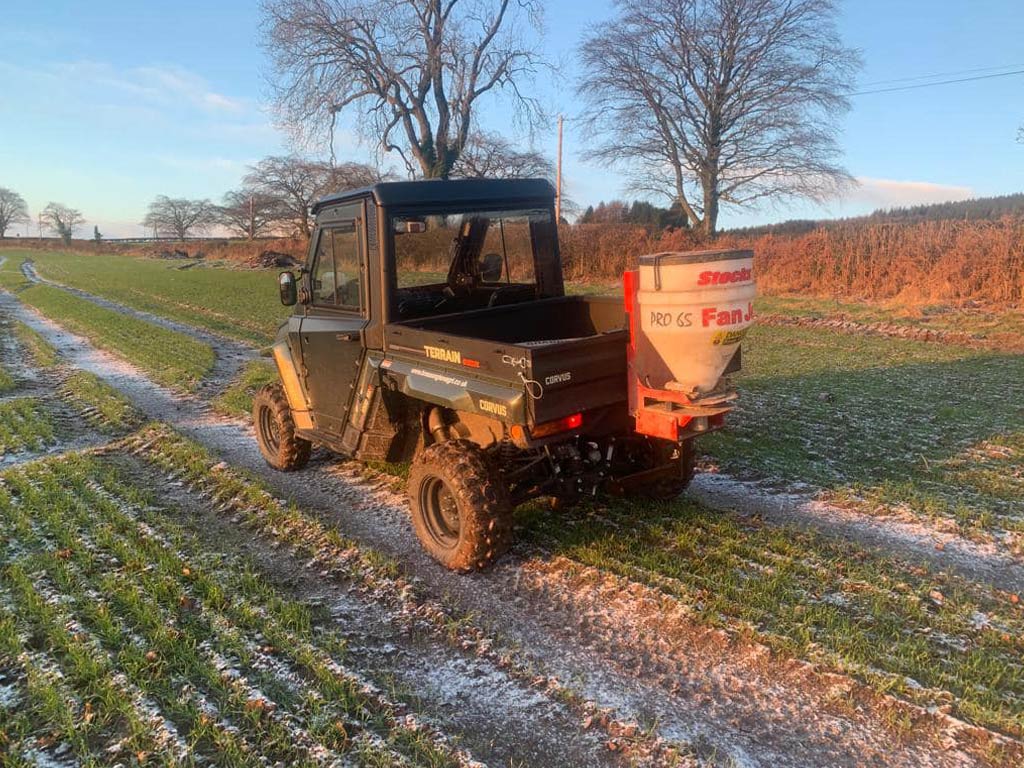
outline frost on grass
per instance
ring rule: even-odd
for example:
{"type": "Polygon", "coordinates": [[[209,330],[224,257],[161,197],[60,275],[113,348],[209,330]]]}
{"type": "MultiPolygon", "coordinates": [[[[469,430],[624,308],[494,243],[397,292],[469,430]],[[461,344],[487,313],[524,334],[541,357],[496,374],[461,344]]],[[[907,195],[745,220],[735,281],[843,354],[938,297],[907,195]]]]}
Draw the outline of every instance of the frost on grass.
{"type": "Polygon", "coordinates": [[[125,431],[141,422],[141,416],[126,397],[93,374],[85,371],[77,371],[65,379],[58,392],[91,424],[101,431],[108,433],[116,433],[125,431]]]}
{"type": "Polygon", "coordinates": [[[54,436],[54,425],[39,399],[30,397],[23,397],[0,402],[0,460],[6,455],[27,451],[36,451],[52,443],[54,436]]]}
{"type": "Polygon", "coordinates": [[[735,380],[742,396],[726,430],[700,442],[723,472],[786,488],[803,482],[866,513],[914,515],[923,520],[948,521],[967,535],[1002,536],[1022,530],[1020,500],[1013,498],[1022,468],[1020,449],[1002,459],[996,474],[986,471],[994,460],[972,449],[979,445],[1019,446],[1024,414],[1024,356],[979,351],[960,347],[787,327],[755,328],[744,350],[744,370],[735,380]],[[1009,481],[996,478],[999,473],[1009,474],[1009,481]]]}
{"type": "Polygon", "coordinates": [[[59,322],[67,330],[85,337],[98,346],[115,353],[135,364],[160,384],[182,391],[193,391],[214,366],[215,356],[210,346],[185,335],[101,306],[52,285],[37,284],[21,292],[18,298],[44,315],[59,322]]]}
{"type": "Polygon", "coordinates": [[[149,754],[257,765],[267,760],[306,765],[334,765],[370,745],[383,765],[408,760],[410,764],[459,765],[462,758],[442,742],[419,736],[412,738],[384,703],[346,669],[341,639],[314,627],[307,607],[280,594],[260,576],[185,534],[152,507],[148,495],[103,459],[74,454],[21,466],[0,475],[0,524],[6,584],[0,628],[5,654],[21,657],[25,717],[6,733],[13,753],[51,758],[69,751],[80,764],[130,758],[142,763],[149,754]],[[34,658],[45,648],[46,664],[34,658]]]}
{"type": "Polygon", "coordinates": [[[1018,661],[1024,649],[1024,615],[1012,595],[864,550],[857,545],[830,539],[810,531],[723,516],[687,501],[661,505],[617,501],[557,518],[532,507],[521,519],[524,538],[577,562],[654,587],[678,600],[699,624],[728,627],[740,634],[753,634],[781,654],[814,660],[929,705],[952,702],[960,716],[1016,734],[1024,730],[1024,667],[1018,661]],[[928,690],[909,692],[903,682],[910,677],[928,690]],[[989,616],[988,624],[978,627],[977,613],[989,616]]]}

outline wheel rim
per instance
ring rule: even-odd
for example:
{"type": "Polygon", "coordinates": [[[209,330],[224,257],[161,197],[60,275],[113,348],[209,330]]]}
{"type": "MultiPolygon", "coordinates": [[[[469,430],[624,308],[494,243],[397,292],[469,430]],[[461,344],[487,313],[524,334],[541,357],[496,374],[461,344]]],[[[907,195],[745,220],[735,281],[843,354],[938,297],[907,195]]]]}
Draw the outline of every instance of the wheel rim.
{"type": "Polygon", "coordinates": [[[260,416],[259,420],[260,432],[264,442],[271,452],[276,452],[280,445],[280,435],[277,420],[272,410],[266,406],[260,409],[260,416]]]}
{"type": "Polygon", "coordinates": [[[445,549],[452,549],[458,544],[461,527],[460,516],[456,499],[442,479],[432,476],[422,485],[420,493],[420,505],[423,515],[426,529],[431,538],[436,544],[445,549]]]}

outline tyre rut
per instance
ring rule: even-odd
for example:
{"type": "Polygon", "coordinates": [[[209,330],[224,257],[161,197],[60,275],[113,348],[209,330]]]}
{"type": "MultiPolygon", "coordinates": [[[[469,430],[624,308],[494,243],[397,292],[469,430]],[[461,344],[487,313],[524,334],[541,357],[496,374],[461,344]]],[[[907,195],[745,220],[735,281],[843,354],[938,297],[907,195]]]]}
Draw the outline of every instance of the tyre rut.
{"type": "Polygon", "coordinates": [[[210,346],[214,354],[215,361],[212,369],[200,384],[194,394],[205,397],[213,397],[228,386],[244,365],[259,356],[258,350],[253,346],[211,331],[176,321],[122,304],[41,276],[31,261],[24,261],[21,266],[22,273],[31,283],[48,285],[57,288],[109,310],[141,320],[190,337],[210,346]]]}

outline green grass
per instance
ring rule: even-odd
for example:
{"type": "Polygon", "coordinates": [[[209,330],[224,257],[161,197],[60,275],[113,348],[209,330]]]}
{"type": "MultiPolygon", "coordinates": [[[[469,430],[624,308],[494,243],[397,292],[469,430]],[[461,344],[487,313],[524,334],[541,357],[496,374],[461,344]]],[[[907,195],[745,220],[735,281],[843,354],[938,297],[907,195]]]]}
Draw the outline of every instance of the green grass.
{"type": "Polygon", "coordinates": [[[16,386],[16,382],[6,369],[0,366],[0,394],[12,391],[16,386]]]}
{"type": "Polygon", "coordinates": [[[38,368],[50,368],[56,365],[59,359],[58,355],[54,347],[47,342],[41,334],[20,321],[16,321],[14,325],[16,338],[21,346],[28,354],[38,368]]]}
{"type": "Polygon", "coordinates": [[[0,402],[0,456],[8,453],[39,450],[52,442],[54,437],[54,428],[49,416],[38,399],[31,397],[23,397],[0,402]]]}
{"type": "Polygon", "coordinates": [[[313,765],[323,750],[371,765],[455,765],[454,755],[422,733],[405,729],[386,703],[366,692],[345,669],[345,644],[321,610],[289,597],[267,582],[247,559],[210,549],[207,540],[184,528],[113,459],[74,455],[0,472],[0,662],[18,676],[15,706],[0,707],[5,753],[20,762],[34,751],[63,746],[80,765],[129,764],[313,765]]]}
{"type": "Polygon", "coordinates": [[[236,417],[244,417],[251,414],[253,397],[258,390],[265,385],[277,382],[279,378],[276,368],[273,362],[265,360],[255,360],[246,364],[231,385],[213,401],[213,406],[216,411],[225,415],[236,417]]]}
{"type": "Polygon", "coordinates": [[[183,270],[177,262],[106,254],[88,254],[36,251],[9,251],[8,263],[30,257],[42,276],[132,307],[251,342],[266,344],[272,340],[280,323],[293,311],[279,303],[276,281],[277,270],[253,270],[231,269],[200,264],[183,270]]]}
{"type": "Polygon", "coordinates": [[[73,407],[82,412],[90,423],[101,431],[112,434],[126,431],[142,422],[140,414],[126,397],[94,375],[85,371],[77,371],[67,378],[60,388],[61,395],[71,403],[73,407]]]}
{"type": "Polygon", "coordinates": [[[682,600],[701,622],[749,631],[781,652],[820,661],[879,687],[929,705],[953,702],[956,713],[979,723],[1019,734],[1024,727],[1024,610],[1005,593],[881,556],[801,530],[724,517],[683,500],[669,504],[620,501],[558,517],[536,504],[521,511],[518,521],[527,539],[572,559],[649,584],[682,600]]]}
{"type": "Polygon", "coordinates": [[[955,519],[967,530],[1004,529],[1013,532],[1024,531],[1020,500],[982,474],[970,473],[972,463],[989,443],[1009,443],[1000,456],[994,472],[1019,477],[1024,468],[1019,446],[1024,426],[1024,356],[983,352],[956,346],[789,327],[754,327],[743,347],[744,370],[736,379],[741,395],[737,410],[729,416],[727,429],[699,443],[727,472],[766,480],[785,486],[806,482],[869,510],[906,506],[911,513],[955,519]]]}
{"type": "Polygon", "coordinates": [[[19,298],[62,326],[85,337],[98,346],[121,356],[142,369],[160,384],[184,391],[193,391],[214,364],[214,352],[209,346],[190,337],[100,306],[55,287],[44,285],[35,285],[22,291],[19,298]]]}
{"type": "Polygon", "coordinates": [[[0,259],[5,259],[0,266],[0,289],[15,292],[30,284],[21,271],[21,266],[26,252],[16,251],[0,250],[0,259]]]}

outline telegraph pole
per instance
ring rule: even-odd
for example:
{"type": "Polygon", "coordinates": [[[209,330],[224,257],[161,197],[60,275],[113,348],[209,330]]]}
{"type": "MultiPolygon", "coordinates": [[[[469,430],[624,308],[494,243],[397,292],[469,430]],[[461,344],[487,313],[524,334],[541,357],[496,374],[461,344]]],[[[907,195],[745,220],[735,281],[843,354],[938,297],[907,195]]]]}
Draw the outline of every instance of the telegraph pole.
{"type": "Polygon", "coordinates": [[[557,159],[555,211],[556,215],[556,227],[561,219],[562,189],[562,165],[563,143],[563,116],[559,114],[558,121],[558,138],[557,159]]]}

